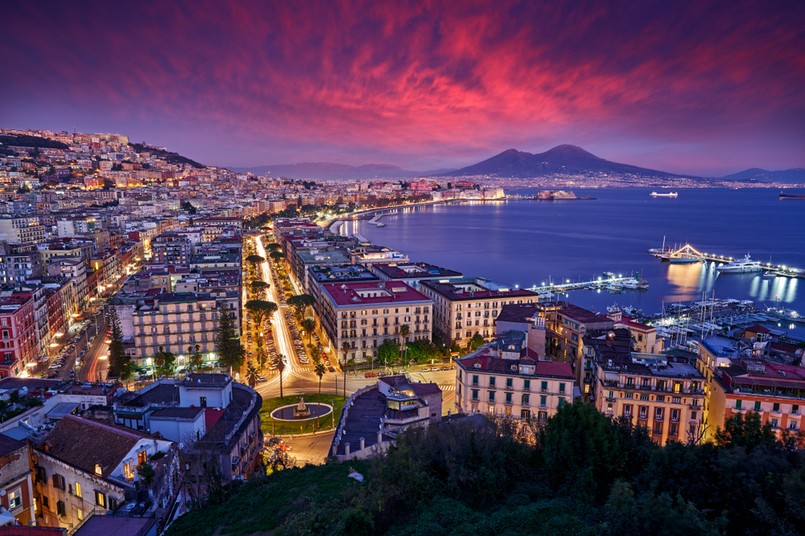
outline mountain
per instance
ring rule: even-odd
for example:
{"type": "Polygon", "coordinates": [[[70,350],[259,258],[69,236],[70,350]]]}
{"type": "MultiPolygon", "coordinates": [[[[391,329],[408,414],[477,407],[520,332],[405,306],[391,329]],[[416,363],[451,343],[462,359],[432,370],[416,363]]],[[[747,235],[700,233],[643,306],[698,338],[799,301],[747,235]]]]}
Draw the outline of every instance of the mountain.
{"type": "Polygon", "coordinates": [[[244,168],[233,168],[233,170],[241,172],[250,172],[260,175],[268,173],[275,177],[282,177],[300,179],[328,179],[332,180],[347,179],[394,178],[407,178],[423,176],[427,176],[427,173],[405,170],[397,166],[384,164],[371,164],[356,166],[333,163],[313,163],[285,164],[259,166],[244,168]]]}
{"type": "Polygon", "coordinates": [[[730,181],[771,183],[776,182],[805,183],[805,168],[797,168],[773,171],[757,168],[751,168],[739,172],[722,177],[722,179],[730,181]]]}
{"type": "Polygon", "coordinates": [[[600,158],[579,147],[571,145],[559,145],[545,152],[536,154],[510,149],[479,163],[444,174],[446,176],[463,176],[492,175],[502,177],[516,177],[520,178],[541,176],[556,173],[582,173],[589,172],[628,173],[644,175],[655,177],[673,177],[678,176],[670,173],[613,162],[600,158]]]}

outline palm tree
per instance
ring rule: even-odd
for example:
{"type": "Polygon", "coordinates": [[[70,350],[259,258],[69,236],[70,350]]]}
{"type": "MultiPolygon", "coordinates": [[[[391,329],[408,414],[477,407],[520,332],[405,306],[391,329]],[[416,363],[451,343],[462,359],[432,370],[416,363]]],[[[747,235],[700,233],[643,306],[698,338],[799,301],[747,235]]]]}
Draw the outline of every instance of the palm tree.
{"type": "Polygon", "coordinates": [[[401,346],[400,344],[401,352],[401,360],[403,361],[403,365],[405,365],[405,357],[404,352],[407,348],[407,338],[410,332],[410,327],[407,323],[400,326],[399,332],[401,339],[401,346]]]}
{"type": "Polygon", "coordinates": [[[346,341],[342,342],[343,357],[342,368],[344,377],[343,380],[344,381],[343,388],[343,395],[346,399],[346,369],[348,358],[348,353],[351,348],[350,344],[346,341]]]}
{"type": "MultiPolygon", "coordinates": [[[[319,383],[318,388],[318,392],[320,398],[321,395],[321,385],[322,379],[326,371],[324,364],[319,360],[317,360],[314,370],[315,373],[318,377],[319,383]]],[[[316,421],[316,428],[318,429],[320,425],[320,416],[316,421]]]]}
{"type": "Polygon", "coordinates": [[[280,398],[283,398],[283,372],[285,368],[285,361],[284,363],[285,356],[281,354],[278,357],[278,361],[277,365],[279,373],[280,385],[280,398]]]}
{"type": "Polygon", "coordinates": [[[308,338],[308,343],[310,343],[312,339],[313,331],[315,330],[316,324],[315,319],[311,317],[306,317],[301,323],[302,328],[306,331],[308,338]]]}
{"type": "Polygon", "coordinates": [[[246,378],[249,386],[253,388],[257,382],[257,378],[259,377],[257,369],[254,366],[250,360],[247,364],[246,378]]]}

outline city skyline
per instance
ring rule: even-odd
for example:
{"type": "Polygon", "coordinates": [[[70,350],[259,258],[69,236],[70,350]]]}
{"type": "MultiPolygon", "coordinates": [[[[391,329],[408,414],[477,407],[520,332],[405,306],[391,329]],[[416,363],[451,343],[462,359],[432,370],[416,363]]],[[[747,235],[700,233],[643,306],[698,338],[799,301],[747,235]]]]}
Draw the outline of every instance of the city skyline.
{"type": "Polygon", "coordinates": [[[750,167],[777,169],[805,166],[801,149],[805,140],[805,99],[799,91],[805,81],[805,62],[801,59],[804,5],[785,1],[770,7],[742,1],[726,8],[696,3],[621,5],[450,4],[430,5],[320,3],[302,11],[292,4],[146,3],[134,7],[94,2],[71,4],[40,2],[7,8],[0,39],[7,54],[2,119],[3,127],[118,132],[174,150],[204,163],[231,167],[323,161],[351,164],[385,163],[416,170],[466,166],[511,147],[536,153],[562,143],[576,144],[606,159],[678,173],[721,175],[750,167]]]}

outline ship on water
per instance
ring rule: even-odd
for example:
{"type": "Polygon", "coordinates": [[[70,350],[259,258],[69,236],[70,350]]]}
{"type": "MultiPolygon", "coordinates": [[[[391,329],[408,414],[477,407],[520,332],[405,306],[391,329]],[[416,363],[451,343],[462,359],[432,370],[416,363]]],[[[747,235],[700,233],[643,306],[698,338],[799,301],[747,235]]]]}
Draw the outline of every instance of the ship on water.
{"type": "Polygon", "coordinates": [[[788,194],[784,192],[781,191],[778,196],[780,200],[785,200],[794,199],[805,200],[805,194],[788,194]]]}
{"type": "Polygon", "coordinates": [[[716,270],[721,273],[746,273],[762,271],[762,268],[759,262],[751,260],[750,256],[748,253],[743,259],[734,261],[727,264],[716,267],[716,270]]]}
{"type": "Polygon", "coordinates": [[[660,197],[677,198],[678,196],[678,192],[673,192],[661,193],[654,191],[652,191],[649,195],[652,197],[660,197]]]}

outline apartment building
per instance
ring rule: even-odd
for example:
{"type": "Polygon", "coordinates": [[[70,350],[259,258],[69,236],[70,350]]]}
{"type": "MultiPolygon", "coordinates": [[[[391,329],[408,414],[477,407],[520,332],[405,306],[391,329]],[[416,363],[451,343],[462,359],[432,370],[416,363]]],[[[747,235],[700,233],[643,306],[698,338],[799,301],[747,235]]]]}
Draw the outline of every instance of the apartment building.
{"type": "MultiPolygon", "coordinates": [[[[154,365],[153,358],[162,348],[177,355],[177,366],[182,367],[196,350],[201,353],[206,361],[214,362],[217,358],[215,343],[218,324],[218,312],[216,299],[208,294],[185,293],[160,293],[133,306],[133,310],[131,315],[135,350],[134,358],[139,366],[150,367],[154,365]]],[[[237,313],[233,310],[227,310],[227,314],[233,315],[237,332],[237,313]]]]}
{"type": "Polygon", "coordinates": [[[388,281],[402,281],[418,290],[420,281],[425,280],[448,280],[461,278],[464,275],[459,272],[423,262],[415,262],[411,263],[382,263],[372,265],[372,272],[378,276],[381,280],[388,281]]]}
{"type": "Polygon", "coordinates": [[[760,417],[762,424],[769,424],[779,437],[784,430],[801,436],[803,428],[802,414],[805,409],[805,368],[766,360],[743,357],[725,339],[711,338],[699,343],[697,367],[706,378],[707,410],[709,424],[708,435],[712,436],[719,428],[723,428],[726,420],[736,415],[744,415],[748,412],[756,412],[760,417]]]}
{"type": "Polygon", "coordinates": [[[35,478],[35,496],[42,525],[75,529],[89,514],[112,512],[136,497],[143,502],[138,513],[167,507],[178,493],[179,467],[176,443],[131,430],[71,415],[65,415],[35,449],[32,458],[32,467],[35,478]],[[146,479],[137,470],[138,465],[148,463],[154,470],[154,476],[146,479]],[[136,492],[141,489],[147,492],[143,495],[136,492]]]}
{"type": "Polygon", "coordinates": [[[596,408],[606,415],[614,418],[627,417],[635,425],[644,427],[658,444],[663,445],[670,441],[697,442],[704,439],[706,420],[704,378],[690,363],[671,361],[665,354],[647,354],[632,351],[631,336],[628,330],[617,329],[609,332],[603,340],[594,340],[590,347],[594,350],[592,390],[590,394],[596,408]]]}
{"type": "Polygon", "coordinates": [[[33,495],[33,485],[30,467],[30,448],[28,443],[14,439],[4,434],[0,434],[0,504],[4,509],[0,514],[0,525],[15,523],[25,526],[35,524],[35,513],[33,495]]]}
{"type": "Polygon", "coordinates": [[[185,234],[181,234],[172,232],[168,232],[155,237],[151,241],[150,245],[153,258],[153,262],[160,264],[166,264],[184,266],[188,266],[190,259],[194,252],[194,248],[190,238],[185,234]]]}
{"type": "Polygon", "coordinates": [[[589,387],[591,367],[586,361],[587,356],[584,351],[584,340],[587,335],[603,334],[614,327],[614,320],[604,315],[598,314],[568,302],[559,302],[540,303],[541,313],[545,318],[547,334],[547,351],[551,359],[565,361],[572,364],[576,377],[576,381],[585,395],[589,392],[589,387]]]}
{"type": "Polygon", "coordinates": [[[4,241],[14,244],[41,243],[45,241],[46,235],[45,228],[41,225],[38,217],[34,216],[22,216],[18,217],[0,217],[0,241],[4,241]]]}
{"type": "Polygon", "coordinates": [[[523,346],[504,343],[500,345],[491,344],[470,355],[456,360],[456,406],[458,411],[467,414],[479,413],[497,417],[507,417],[544,422],[555,414],[561,405],[572,402],[574,398],[574,377],[569,363],[536,361],[523,346]]]}
{"type": "Polygon", "coordinates": [[[538,299],[536,293],[527,290],[503,286],[482,278],[459,278],[457,279],[422,280],[419,285],[420,291],[434,301],[434,331],[447,343],[455,343],[461,346],[466,345],[476,333],[488,340],[495,332],[495,321],[501,309],[508,304],[536,303],[538,299]]]}
{"type": "Polygon", "coordinates": [[[0,299],[0,355],[2,359],[0,363],[0,378],[22,375],[29,363],[35,363],[36,355],[36,325],[34,315],[34,301],[31,293],[13,293],[0,299]]]}
{"type": "Polygon", "coordinates": [[[186,477],[204,479],[203,469],[214,461],[224,482],[251,477],[261,464],[260,454],[263,443],[259,412],[263,401],[257,392],[245,385],[233,381],[230,376],[223,374],[191,374],[184,380],[161,379],[135,392],[124,392],[116,401],[114,407],[115,422],[136,430],[145,430],[182,444],[186,454],[196,461],[186,477]]]}
{"type": "Polygon", "coordinates": [[[316,303],[322,326],[333,343],[340,359],[353,360],[357,363],[371,362],[377,355],[377,347],[387,338],[399,340],[400,326],[409,325],[408,340],[430,339],[432,327],[432,300],[403,283],[389,282],[355,282],[351,283],[327,283],[321,285],[323,299],[316,303]],[[344,342],[349,345],[349,351],[343,352],[344,342]]]}

